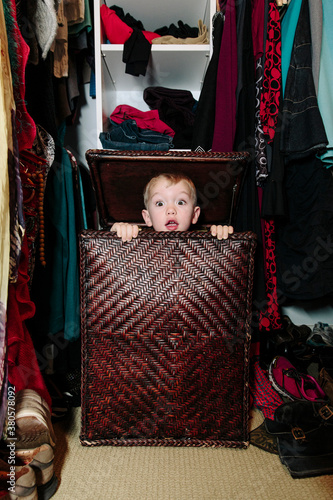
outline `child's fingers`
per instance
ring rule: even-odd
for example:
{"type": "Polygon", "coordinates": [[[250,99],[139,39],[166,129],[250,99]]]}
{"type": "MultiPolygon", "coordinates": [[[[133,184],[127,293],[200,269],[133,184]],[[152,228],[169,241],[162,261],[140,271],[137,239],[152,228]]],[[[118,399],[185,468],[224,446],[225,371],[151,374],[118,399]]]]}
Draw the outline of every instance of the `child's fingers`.
{"type": "Polygon", "coordinates": [[[131,240],[133,236],[133,229],[131,225],[127,225],[127,224],[122,226],[122,231],[121,238],[122,236],[122,241],[131,241],[131,240]]]}
{"type": "Polygon", "coordinates": [[[217,227],[216,225],[212,225],[210,228],[210,233],[211,231],[212,236],[217,236],[217,227]]]}
{"type": "Polygon", "coordinates": [[[130,241],[138,236],[139,228],[137,225],[133,225],[128,223],[116,223],[111,227],[111,231],[115,231],[116,232],[118,237],[122,239],[123,242],[130,241]]]}
{"type": "Polygon", "coordinates": [[[211,228],[211,233],[212,235],[217,237],[218,240],[227,239],[229,235],[233,233],[233,228],[232,226],[224,225],[225,226],[220,225],[216,226],[217,225],[212,225],[211,228]]]}

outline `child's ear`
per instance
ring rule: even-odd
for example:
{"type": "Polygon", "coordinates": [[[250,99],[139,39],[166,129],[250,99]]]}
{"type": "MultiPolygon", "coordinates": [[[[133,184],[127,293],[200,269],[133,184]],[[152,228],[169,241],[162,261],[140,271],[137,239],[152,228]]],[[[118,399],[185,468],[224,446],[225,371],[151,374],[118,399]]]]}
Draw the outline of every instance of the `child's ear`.
{"type": "Polygon", "coordinates": [[[196,224],[196,222],[197,222],[200,215],[200,207],[198,206],[197,205],[194,209],[192,220],[192,224],[196,224]]]}
{"type": "Polygon", "coordinates": [[[147,226],[150,227],[152,226],[152,222],[150,218],[149,212],[145,209],[143,209],[142,212],[142,216],[147,226]]]}

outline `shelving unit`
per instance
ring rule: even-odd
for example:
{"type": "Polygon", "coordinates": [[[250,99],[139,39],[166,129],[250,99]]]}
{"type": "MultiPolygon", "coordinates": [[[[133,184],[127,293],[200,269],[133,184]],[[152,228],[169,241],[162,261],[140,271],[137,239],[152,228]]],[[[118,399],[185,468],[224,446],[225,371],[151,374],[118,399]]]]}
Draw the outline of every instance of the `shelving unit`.
{"type": "Polygon", "coordinates": [[[209,32],[210,44],[188,44],[152,45],[151,55],[145,76],[134,77],[125,73],[125,65],[122,60],[123,50],[123,45],[106,43],[101,37],[100,7],[104,2],[100,0],[94,0],[96,92],[96,98],[97,148],[101,147],[99,136],[100,132],[106,131],[109,117],[115,107],[121,104],[127,104],[144,111],[149,109],[143,99],[143,91],[146,87],[155,86],[187,90],[191,91],[195,98],[199,97],[202,84],[212,51],[212,19],[216,9],[216,0],[146,0],[135,2],[131,0],[120,0],[117,4],[107,3],[108,6],[116,5],[143,23],[145,30],[153,31],[164,26],[170,26],[173,22],[177,27],[179,19],[193,28],[198,26],[198,20],[202,19],[209,32]]]}

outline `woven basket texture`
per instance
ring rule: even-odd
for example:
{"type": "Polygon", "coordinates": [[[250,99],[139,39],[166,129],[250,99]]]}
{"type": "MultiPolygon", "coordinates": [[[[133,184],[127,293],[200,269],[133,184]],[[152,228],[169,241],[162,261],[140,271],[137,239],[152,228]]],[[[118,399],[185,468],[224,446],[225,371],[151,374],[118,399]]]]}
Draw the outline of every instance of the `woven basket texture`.
{"type": "Polygon", "coordinates": [[[91,446],[103,445],[212,446],[246,447],[248,443],[248,380],[253,264],[256,241],[254,233],[241,233],[233,235],[227,240],[218,241],[205,231],[162,233],[145,230],[133,241],[125,243],[108,231],[95,231],[87,230],[80,235],[80,273],[82,340],[82,415],[80,441],[82,445],[91,446]]]}

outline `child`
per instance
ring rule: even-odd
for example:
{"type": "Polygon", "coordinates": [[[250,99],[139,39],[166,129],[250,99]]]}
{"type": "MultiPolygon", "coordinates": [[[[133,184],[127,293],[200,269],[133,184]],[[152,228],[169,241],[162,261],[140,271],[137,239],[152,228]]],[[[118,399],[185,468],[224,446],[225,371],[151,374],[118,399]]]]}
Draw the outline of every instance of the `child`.
{"type": "MultiPolygon", "coordinates": [[[[152,227],[157,231],[185,231],[189,229],[191,225],[197,223],[200,213],[200,208],[197,203],[196,189],[191,179],[182,174],[164,173],[152,178],[145,187],[144,192],[144,201],[145,209],[142,210],[142,215],[145,222],[148,227],[152,227]]],[[[130,241],[138,235],[139,229],[137,225],[126,223],[116,223],[111,227],[111,231],[116,231],[118,236],[124,241],[130,241]]],[[[233,233],[233,226],[212,225],[210,229],[212,235],[220,239],[227,239],[228,235],[233,233]]]]}

